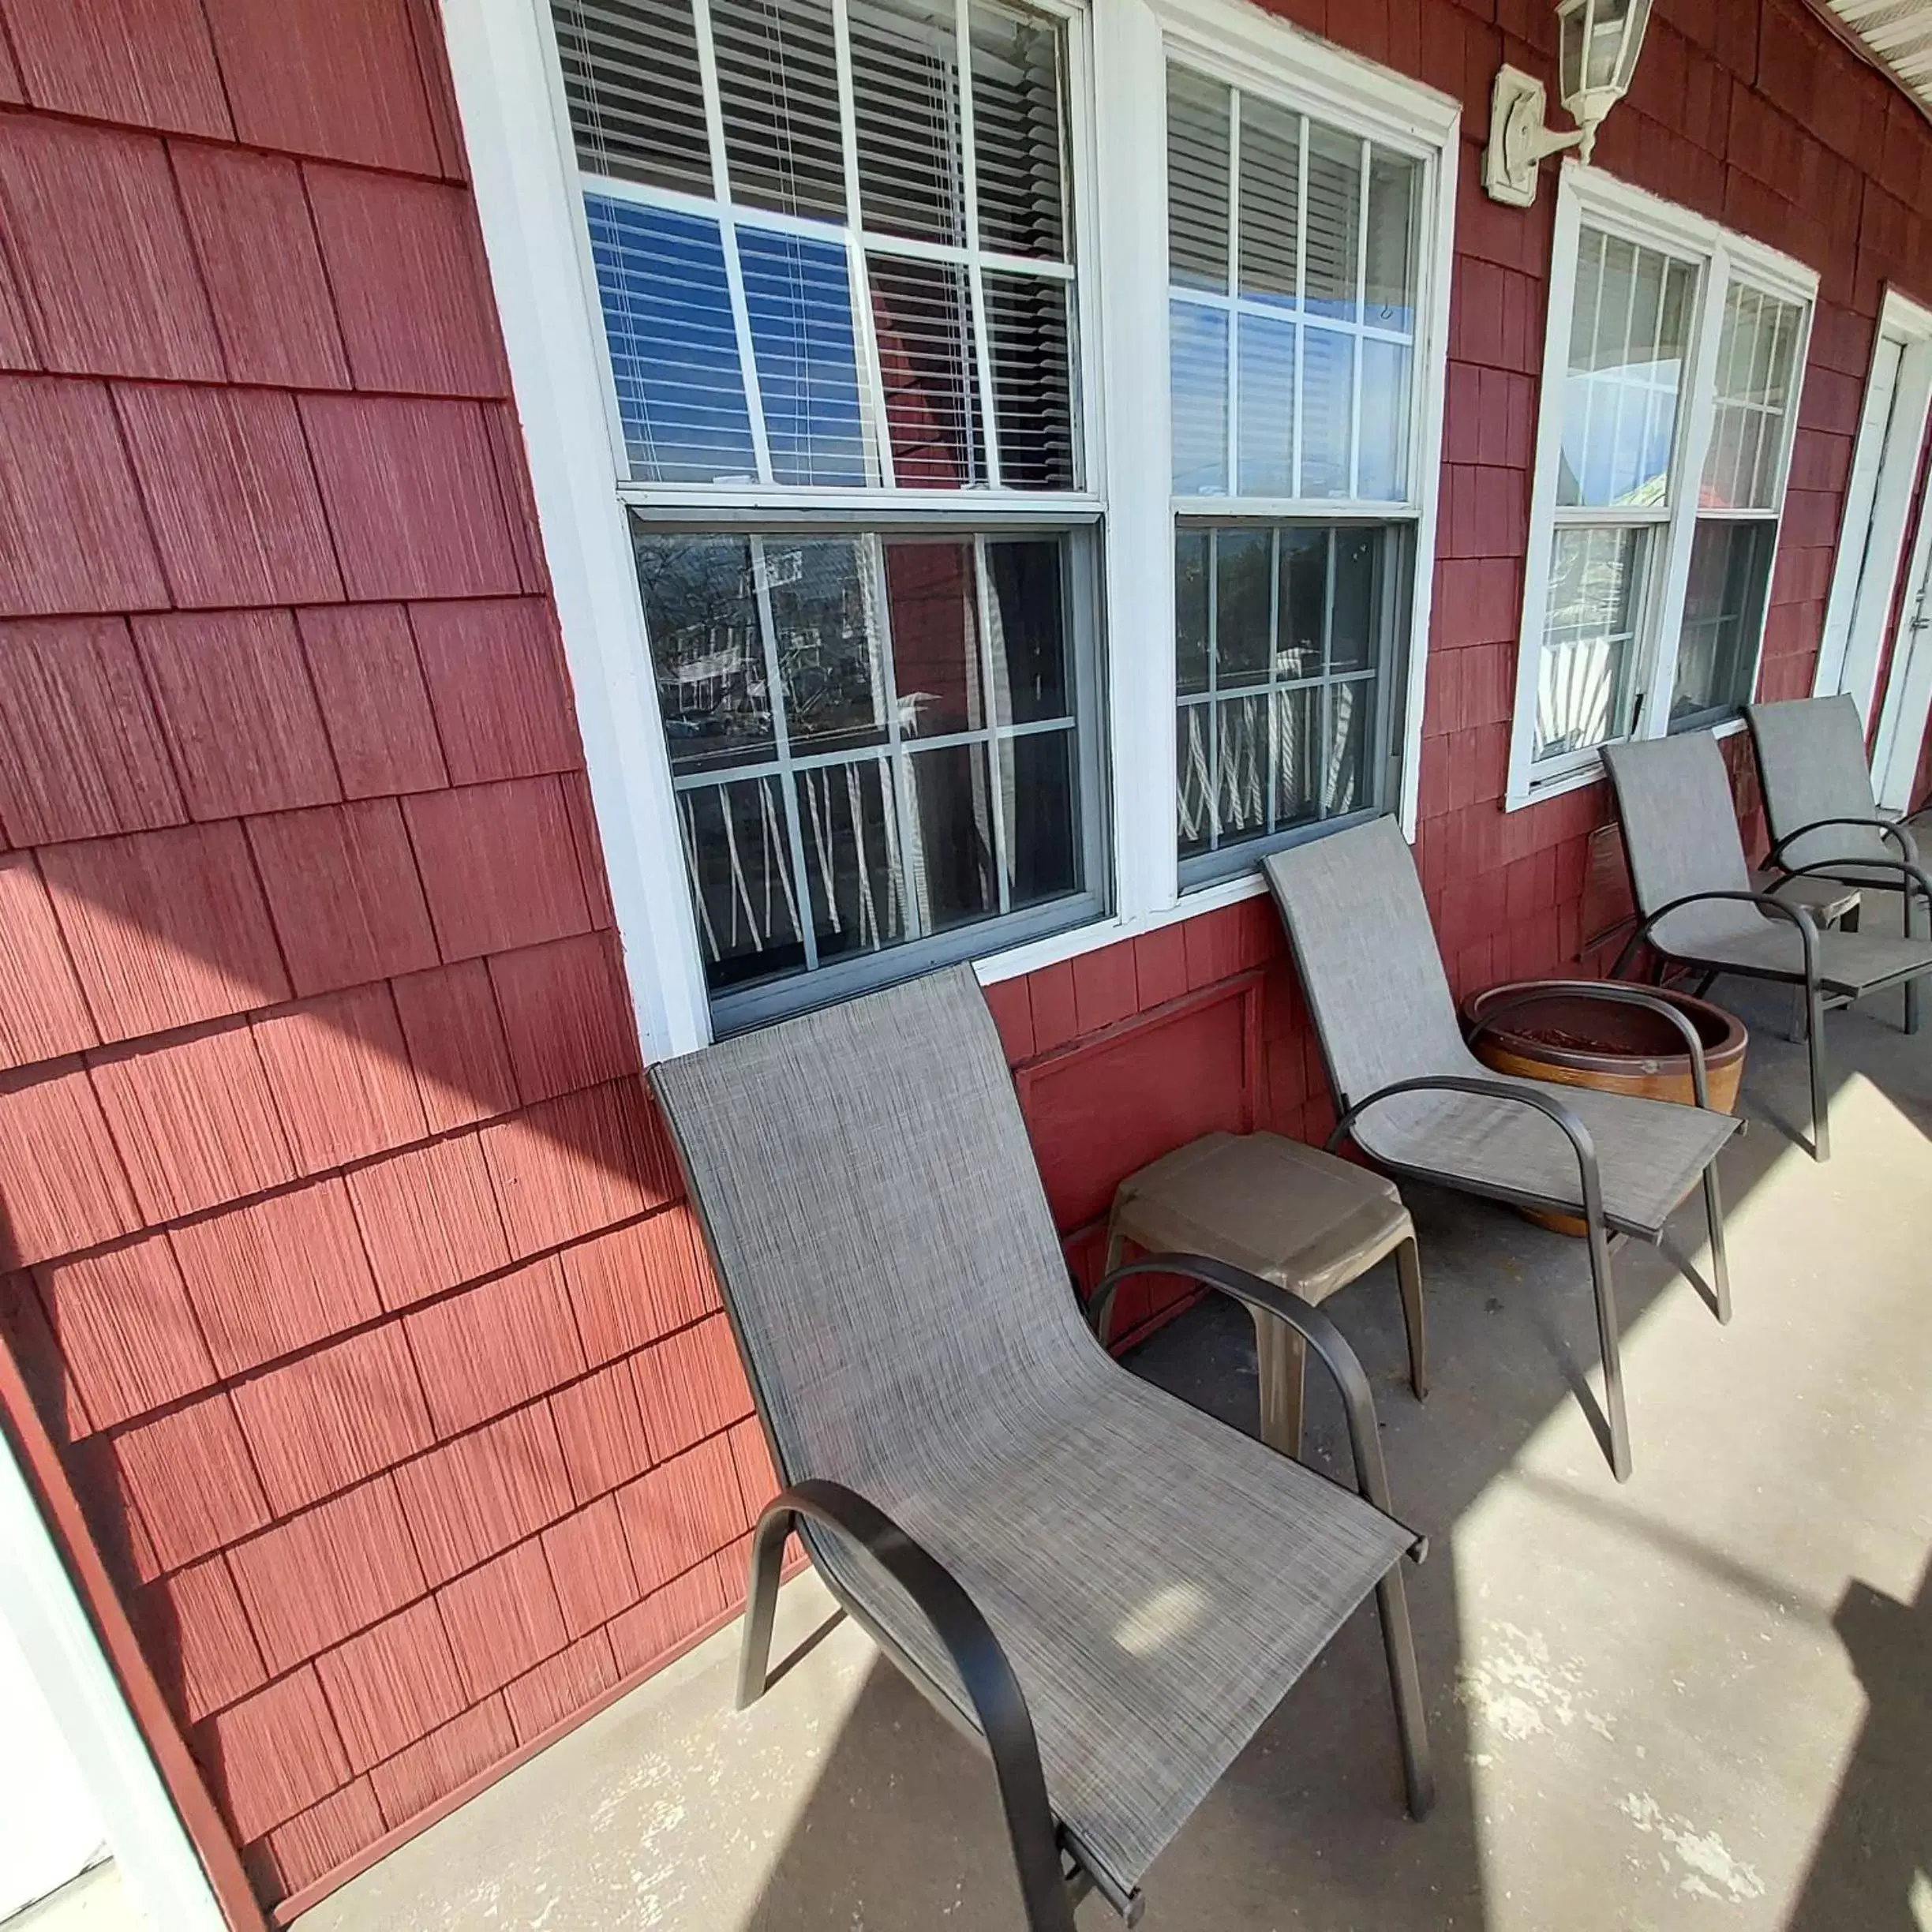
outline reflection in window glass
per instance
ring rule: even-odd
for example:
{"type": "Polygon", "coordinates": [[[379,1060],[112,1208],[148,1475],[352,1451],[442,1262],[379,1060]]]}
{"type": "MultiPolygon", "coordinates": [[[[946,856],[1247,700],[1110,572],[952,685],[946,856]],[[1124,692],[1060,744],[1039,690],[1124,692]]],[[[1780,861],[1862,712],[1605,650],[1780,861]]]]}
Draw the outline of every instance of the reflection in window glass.
{"type": "Polygon", "coordinates": [[[1714,722],[1733,713],[1751,698],[1773,561],[1777,525],[1769,520],[1700,521],[1694,539],[1670,715],[1672,727],[1714,722]]]}
{"type": "Polygon", "coordinates": [[[1558,501],[1563,505],[1661,508],[1668,503],[1667,486],[1694,304],[1696,271],[1691,265],[1586,226],[1581,234],[1571,320],[1568,378],[1564,385],[1558,501]]]}
{"type": "Polygon", "coordinates": [[[972,45],[974,168],[967,173],[957,9],[934,0],[848,0],[848,86],[843,89],[832,0],[711,0],[706,13],[717,86],[710,127],[691,0],[553,0],[573,130],[586,184],[593,248],[633,479],[643,483],[770,483],[796,489],[1001,487],[1061,492],[1079,487],[1073,265],[1063,111],[1064,23],[1023,6],[972,0],[966,17],[972,45]],[[698,206],[717,195],[730,203],[729,223],[698,206]],[[907,239],[927,251],[915,260],[884,245],[907,239]],[[724,147],[723,181],[712,178],[713,139],[724,147]],[[811,234],[773,225],[775,216],[811,222],[811,234]],[[847,148],[857,165],[848,200],[847,148]]]}
{"type": "Polygon", "coordinates": [[[1540,760],[1593,747],[1625,734],[1629,728],[1631,656],[1650,532],[1647,528],[1559,528],[1555,534],[1539,677],[1533,756],[1540,760]]]}
{"type": "Polygon", "coordinates": [[[1702,507],[1772,510],[1777,507],[1803,311],[1800,305],[1777,299],[1742,283],[1733,282],[1727,294],[1717,359],[1713,426],[1702,474],[1699,501],[1702,507]]]}
{"type": "Polygon", "coordinates": [[[1404,626],[1402,594],[1411,536],[1402,526],[1183,526],[1177,538],[1178,631],[1185,642],[1177,718],[1177,807],[1184,882],[1215,869],[1211,855],[1302,826],[1387,806],[1387,663],[1404,626]]]}
{"type": "Polygon", "coordinates": [[[703,958],[714,994],[794,975],[1090,892],[1079,803],[1084,770],[1071,635],[1071,535],[728,535],[656,529],[634,518],[636,556],[703,958]]]}
{"type": "Polygon", "coordinates": [[[1170,414],[1176,496],[1231,494],[1245,500],[1405,502],[1408,495],[1421,163],[1245,89],[1234,89],[1173,64],[1167,70],[1170,414]],[[1238,195],[1230,194],[1230,160],[1238,153],[1238,195]],[[1229,294],[1230,256],[1238,285],[1229,294]]]}

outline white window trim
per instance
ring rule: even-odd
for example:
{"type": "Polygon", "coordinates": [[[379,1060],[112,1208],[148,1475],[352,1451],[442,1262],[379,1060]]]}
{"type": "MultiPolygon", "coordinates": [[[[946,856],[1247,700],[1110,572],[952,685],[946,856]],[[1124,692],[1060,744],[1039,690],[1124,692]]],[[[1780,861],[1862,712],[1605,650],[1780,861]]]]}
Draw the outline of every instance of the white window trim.
{"type": "MultiPolygon", "coordinates": [[[[1515,695],[1505,808],[1511,811],[1598,782],[1603,774],[1599,747],[1590,747],[1541,773],[1533,766],[1533,730],[1556,514],[1564,383],[1549,377],[1567,370],[1581,227],[1586,222],[1640,244],[1698,258],[1698,302],[1675,436],[1672,504],[1663,530],[1661,561],[1648,573],[1637,665],[1646,699],[1633,736],[1642,739],[1667,735],[1692,544],[1698,519],[1697,493],[1714,414],[1713,373],[1720,340],[1724,294],[1732,278],[1805,308],[1793,368],[1794,388],[1777,466],[1775,511],[1750,519],[1773,525],[1773,571],[1816,307],[1818,273],[1802,263],[1604,172],[1570,159],[1562,166],[1555,220],[1515,695]]],[[[1753,690],[1762,659],[1764,626],[1761,623],[1751,680],[1753,690]]],[[[1716,728],[1721,736],[1743,728],[1735,719],[1716,728]]]]}
{"type": "Polygon", "coordinates": [[[1904,550],[1928,414],[1932,412],[1932,311],[1887,286],[1874,337],[1814,681],[1814,695],[1852,695],[1868,728],[1871,724],[1885,632],[1904,550]],[[1878,358],[1888,343],[1904,352],[1888,408],[1873,383],[1878,358]],[[1883,594],[1861,597],[1861,583],[1868,578],[1883,594]]]}
{"type": "MultiPolygon", "coordinates": [[[[1092,0],[1088,34],[1073,36],[1068,81],[1091,106],[1074,116],[1074,197],[1088,504],[1105,515],[1102,683],[1113,863],[1111,915],[977,960],[983,982],[1006,978],[1260,893],[1258,873],[1179,895],[1175,821],[1172,522],[1167,393],[1165,62],[1169,44],[1237,80],[1255,77],[1313,113],[1424,153],[1428,172],[1417,256],[1426,285],[1413,356],[1418,416],[1411,459],[1419,497],[1401,748],[1401,822],[1413,837],[1416,819],[1439,493],[1460,122],[1457,103],[1235,0],[1092,0]]],[[[620,434],[547,0],[443,0],[445,38],[567,657],[638,1030],[647,1061],[694,1050],[711,1040],[711,1018],[629,538],[620,434]]],[[[1044,512],[1032,493],[938,492],[934,504],[959,514],[1044,512]]],[[[743,509],[743,495],[652,489],[653,506],[743,509]]],[[[878,498],[856,491],[846,508],[877,509],[878,498]]]]}

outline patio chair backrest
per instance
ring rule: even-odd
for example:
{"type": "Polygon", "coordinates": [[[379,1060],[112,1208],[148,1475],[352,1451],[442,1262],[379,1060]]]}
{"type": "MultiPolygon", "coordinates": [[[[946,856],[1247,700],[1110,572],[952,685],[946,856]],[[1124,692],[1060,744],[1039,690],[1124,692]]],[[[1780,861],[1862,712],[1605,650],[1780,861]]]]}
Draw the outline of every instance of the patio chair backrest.
{"type": "Polygon", "coordinates": [[[1474,1069],[1458,1024],[1454,1003],[1412,854],[1395,819],[1387,817],[1268,856],[1264,867],[1289,933],[1303,987],[1339,1101],[1350,1104],[1398,1080],[1474,1069]]]}
{"type": "MultiPolygon", "coordinates": [[[[1841,695],[1747,706],[1746,712],[1755,747],[1769,831],[1774,841],[1808,824],[1833,818],[1880,818],[1867,764],[1863,724],[1853,698],[1841,695]]],[[[1837,826],[1795,841],[1782,856],[1792,866],[1831,860],[1885,859],[1892,850],[1876,829],[1837,826]]]]}
{"type": "Polygon", "coordinates": [[[668,1122],[721,1282],[725,1302],[785,1481],[812,1476],[848,1482],[888,1506],[941,1458],[968,1453],[974,1433],[1040,1395],[1042,1385],[1106,1366],[1082,1324],[996,1030],[970,967],[960,967],[747,1035],[653,1068],[650,1080],[668,1122]]]}
{"type": "MultiPolygon", "coordinates": [[[[1637,906],[1644,915],[1692,893],[1750,890],[1750,878],[1724,758],[1713,733],[1694,732],[1656,739],[1629,741],[1604,747],[1603,756],[1612,781],[1637,906]]],[[[1762,916],[1749,906],[1734,901],[1684,908],[1658,923],[1658,942],[1668,948],[1690,949],[1704,940],[1735,934],[1762,916]]]]}

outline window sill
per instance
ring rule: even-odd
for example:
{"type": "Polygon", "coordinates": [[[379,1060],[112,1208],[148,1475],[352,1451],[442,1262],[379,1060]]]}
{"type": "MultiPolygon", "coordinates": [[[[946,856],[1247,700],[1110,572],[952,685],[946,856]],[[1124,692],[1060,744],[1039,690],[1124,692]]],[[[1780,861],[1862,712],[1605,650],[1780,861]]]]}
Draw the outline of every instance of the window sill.
{"type": "Polygon", "coordinates": [[[1017,978],[1106,947],[1267,893],[1267,883],[1257,868],[1182,895],[1174,904],[1154,911],[1099,920],[975,960],[975,970],[983,987],[1017,978]]]}
{"type": "MultiPolygon", "coordinates": [[[[1527,790],[1508,793],[1503,802],[1505,811],[1516,811],[1607,780],[1608,774],[1599,759],[1533,783],[1527,790]]],[[[1721,739],[1734,736],[1748,728],[1744,717],[1737,715],[1709,728],[1714,737],[1721,739]]]]}

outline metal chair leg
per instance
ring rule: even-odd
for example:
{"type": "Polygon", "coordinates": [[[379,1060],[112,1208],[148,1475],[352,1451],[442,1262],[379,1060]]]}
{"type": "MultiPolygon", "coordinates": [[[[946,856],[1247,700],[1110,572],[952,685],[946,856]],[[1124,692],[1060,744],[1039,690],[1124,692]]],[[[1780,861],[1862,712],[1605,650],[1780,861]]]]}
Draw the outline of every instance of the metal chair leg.
{"type": "Polygon", "coordinates": [[[1714,1160],[1705,1170],[1703,1183],[1717,1317],[1721,1324],[1728,1324],[1732,1317],[1732,1304],[1723,1214],[1717,1165],[1714,1160]]]}
{"type": "Polygon", "coordinates": [[[781,1514],[761,1526],[754,1539],[743,1624],[736,1708],[742,1711],[758,1700],[766,1689],[769,1657],[784,1543],[791,1526],[790,1518],[781,1514]]]}
{"type": "Polygon", "coordinates": [[[1806,995],[1808,1017],[1808,1049],[1814,1159],[1821,1165],[1830,1160],[1829,1097],[1825,1058],[1823,994],[1814,980],[1807,985],[1806,995]]]}
{"type": "Polygon", "coordinates": [[[1588,1242],[1604,1377],[1605,1411],[1610,1432],[1610,1462],[1616,1481],[1627,1482],[1631,1472],[1631,1456],[1620,1359],[1620,1345],[1611,1263],[1606,1231],[1602,1222],[1592,1219],[1588,1226],[1588,1242]]]}
{"type": "Polygon", "coordinates": [[[1398,1280],[1407,1342],[1412,1391],[1419,1401],[1426,1398],[1428,1387],[1426,1331],[1418,1243],[1412,1234],[1396,1250],[1398,1280]]]}
{"type": "Polygon", "coordinates": [[[1426,1818],[1433,1806],[1435,1794],[1426,1715],[1398,1560],[1377,1586],[1377,1604],[1389,1672],[1402,1753],[1408,1813],[1417,1822],[1426,1818]]]}

